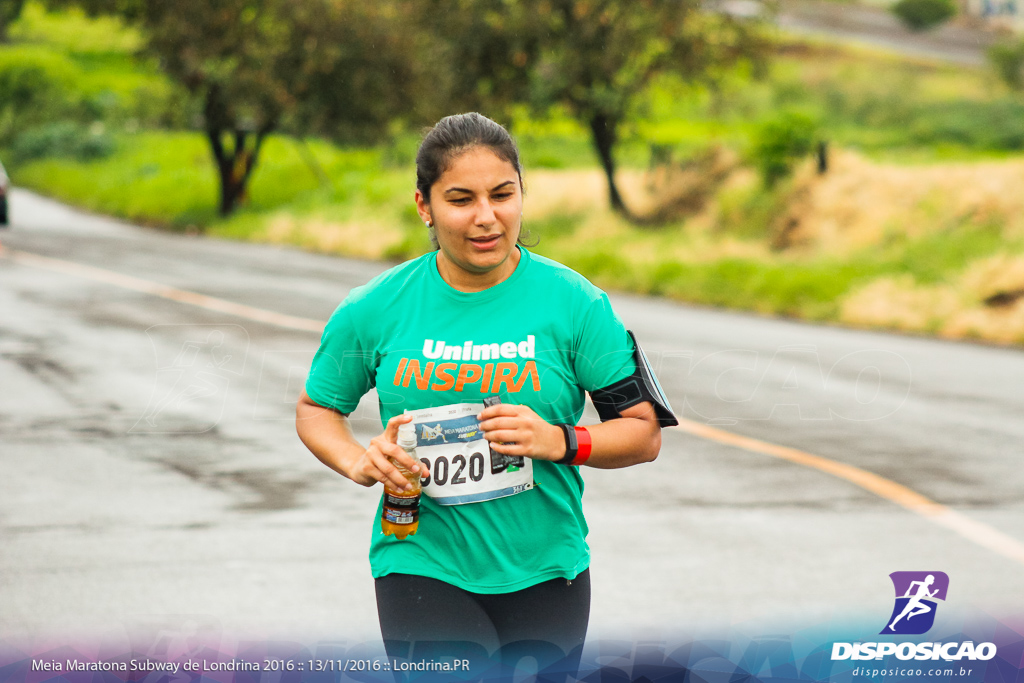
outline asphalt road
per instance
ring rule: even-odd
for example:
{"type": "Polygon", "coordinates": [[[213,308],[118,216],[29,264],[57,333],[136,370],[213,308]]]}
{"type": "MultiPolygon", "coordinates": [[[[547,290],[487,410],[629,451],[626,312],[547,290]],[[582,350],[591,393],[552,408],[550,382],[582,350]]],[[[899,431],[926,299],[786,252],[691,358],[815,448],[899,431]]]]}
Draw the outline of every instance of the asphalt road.
{"type": "MultiPolygon", "coordinates": [[[[347,292],[386,266],[275,247],[158,233],[77,212],[21,190],[14,191],[11,229],[1,232],[0,281],[0,639],[14,640],[113,632],[128,625],[180,619],[241,634],[372,637],[378,632],[366,549],[379,491],[357,487],[318,464],[294,435],[293,409],[319,334],[139,292],[142,280],[311,321],[324,321],[347,292]],[[103,269],[75,272],[67,262],[103,269]]],[[[940,570],[950,575],[949,605],[939,619],[975,609],[1003,617],[1024,614],[1024,560],[1012,556],[1024,541],[1024,353],[1015,350],[810,325],[616,295],[614,306],[644,344],[678,413],[696,425],[709,425],[871,472],[951,509],[968,523],[958,531],[821,470],[669,429],[660,458],[651,464],[615,471],[585,470],[594,588],[592,635],[649,632],[737,623],[785,624],[788,629],[832,619],[862,620],[878,632],[892,608],[891,571],[940,570]]],[[[364,439],[379,427],[372,395],[357,410],[355,425],[364,439]]]]}

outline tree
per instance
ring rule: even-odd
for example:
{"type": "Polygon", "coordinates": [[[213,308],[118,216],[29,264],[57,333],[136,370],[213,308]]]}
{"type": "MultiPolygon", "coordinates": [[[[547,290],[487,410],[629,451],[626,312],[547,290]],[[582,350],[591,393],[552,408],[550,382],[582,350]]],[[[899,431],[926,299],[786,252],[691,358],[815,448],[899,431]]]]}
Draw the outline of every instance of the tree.
{"type": "Polygon", "coordinates": [[[540,26],[532,12],[534,0],[405,0],[404,6],[409,8],[413,21],[419,29],[411,34],[423,37],[417,51],[434,87],[434,101],[446,112],[480,109],[498,117],[507,113],[511,105],[527,102],[531,97],[530,81],[532,70],[536,66],[542,44],[540,26]]]}
{"type": "Polygon", "coordinates": [[[407,106],[405,88],[392,86],[406,80],[399,33],[389,31],[388,0],[371,4],[350,0],[50,0],[79,5],[92,13],[115,13],[140,25],[148,37],[147,50],[158,58],[163,70],[195,97],[220,181],[219,213],[229,215],[244,197],[266,136],[281,129],[302,135],[316,133],[340,139],[370,139],[385,133],[392,117],[407,106]]]}
{"type": "Polygon", "coordinates": [[[163,69],[201,102],[202,123],[220,179],[220,214],[229,215],[242,198],[258,158],[264,138],[279,126],[281,118],[294,97],[282,64],[288,45],[287,3],[276,0],[223,0],[209,4],[206,0],[153,0],[141,5],[141,20],[149,35],[148,50],[158,56],[163,69]]]}
{"type": "Polygon", "coordinates": [[[953,0],[900,0],[891,6],[891,10],[907,28],[918,33],[935,27],[947,21],[957,14],[957,3],[953,0]]]}
{"type": "Polygon", "coordinates": [[[447,46],[450,73],[457,75],[450,93],[456,102],[472,101],[482,106],[502,107],[509,101],[527,97],[539,111],[561,103],[589,130],[593,146],[607,178],[610,206],[621,214],[632,218],[615,182],[615,150],[622,126],[632,114],[638,97],[657,75],[671,71],[692,79],[710,78],[722,67],[744,58],[760,60],[767,45],[750,22],[701,10],[698,0],[491,0],[432,0],[423,14],[426,23],[447,46]],[[475,86],[458,88],[459,82],[475,86]]]}
{"type": "Polygon", "coordinates": [[[429,96],[431,87],[416,56],[415,42],[410,40],[409,21],[401,5],[388,0],[366,3],[359,0],[320,0],[323,11],[311,11],[316,5],[307,1],[306,10],[293,13],[289,55],[302,55],[306,51],[314,53],[316,58],[298,59],[284,67],[294,80],[297,105],[284,122],[285,129],[298,135],[317,134],[341,143],[379,143],[395,124],[431,120],[436,112],[429,96]]]}

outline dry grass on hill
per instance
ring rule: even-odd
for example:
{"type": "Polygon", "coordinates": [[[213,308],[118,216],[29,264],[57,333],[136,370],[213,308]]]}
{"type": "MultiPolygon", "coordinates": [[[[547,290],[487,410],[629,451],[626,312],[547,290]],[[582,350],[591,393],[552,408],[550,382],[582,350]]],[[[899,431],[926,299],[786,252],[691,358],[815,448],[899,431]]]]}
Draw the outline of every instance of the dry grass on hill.
{"type": "Polygon", "coordinates": [[[852,152],[833,153],[830,172],[819,177],[809,165],[802,166],[794,180],[793,195],[784,218],[789,232],[789,243],[796,247],[834,254],[841,254],[883,243],[891,231],[898,231],[912,238],[965,224],[999,224],[1007,236],[1024,236],[1024,160],[961,164],[939,164],[924,166],[902,166],[875,163],[852,152]]]}
{"type": "Polygon", "coordinates": [[[1002,254],[971,262],[951,284],[919,285],[907,276],[881,278],[849,294],[842,302],[840,320],[853,325],[933,333],[949,338],[971,338],[1010,344],[1024,344],[1024,256],[1002,254]]]}
{"type": "Polygon", "coordinates": [[[1024,234],[1024,160],[964,164],[941,164],[925,166],[901,166],[874,163],[852,152],[836,154],[831,171],[818,177],[811,168],[803,167],[794,179],[792,198],[780,223],[788,229],[787,240],[796,251],[836,256],[883,246],[894,237],[920,240],[936,233],[995,226],[1007,243],[1006,251],[973,260],[967,257],[940,282],[921,284],[908,275],[884,276],[846,295],[840,304],[840,321],[855,325],[932,333],[951,338],[976,338],[1002,343],[1024,343],[1024,255],[1020,247],[1024,234]]]}

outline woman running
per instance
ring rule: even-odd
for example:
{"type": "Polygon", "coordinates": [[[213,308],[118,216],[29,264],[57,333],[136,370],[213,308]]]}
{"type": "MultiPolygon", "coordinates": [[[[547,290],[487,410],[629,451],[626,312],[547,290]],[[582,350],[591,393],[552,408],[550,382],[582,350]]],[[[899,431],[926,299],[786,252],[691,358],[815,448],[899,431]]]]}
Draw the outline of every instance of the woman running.
{"type": "Polygon", "coordinates": [[[469,640],[492,650],[530,641],[579,660],[590,612],[588,528],[583,515],[580,467],[619,468],[652,461],[661,449],[660,427],[676,422],[634,339],[611,308],[607,295],[571,269],[532,253],[522,244],[523,181],[517,146],[504,128],[486,117],[473,113],[444,118],[424,136],[417,156],[416,209],[430,232],[437,250],[390,269],[349,294],[328,321],[297,409],[297,430],[304,443],[327,466],[364,487],[387,481],[400,488],[408,484],[391,459],[433,483],[424,489],[417,532],[402,540],[383,534],[375,516],[370,551],[381,629],[389,655],[407,653],[410,641],[469,640]],[[474,502],[441,505],[438,501],[462,500],[446,470],[444,483],[395,444],[399,425],[412,419],[403,411],[481,402],[496,395],[501,401],[479,412],[480,427],[492,450],[491,469],[513,469],[524,485],[486,492],[474,502]],[[365,393],[376,387],[384,431],[365,447],[354,439],[346,419],[365,393]],[[603,422],[586,428],[576,426],[584,407],[585,393],[589,391],[603,422]]]}

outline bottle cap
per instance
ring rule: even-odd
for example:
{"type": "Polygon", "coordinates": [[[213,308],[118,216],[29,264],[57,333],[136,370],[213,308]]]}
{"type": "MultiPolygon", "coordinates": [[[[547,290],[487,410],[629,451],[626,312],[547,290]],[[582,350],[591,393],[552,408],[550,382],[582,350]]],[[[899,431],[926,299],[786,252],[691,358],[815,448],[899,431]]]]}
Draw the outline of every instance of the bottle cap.
{"type": "Polygon", "coordinates": [[[405,423],[399,426],[397,443],[399,446],[407,449],[416,446],[416,434],[415,425],[412,423],[405,423]]]}

